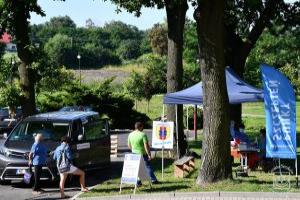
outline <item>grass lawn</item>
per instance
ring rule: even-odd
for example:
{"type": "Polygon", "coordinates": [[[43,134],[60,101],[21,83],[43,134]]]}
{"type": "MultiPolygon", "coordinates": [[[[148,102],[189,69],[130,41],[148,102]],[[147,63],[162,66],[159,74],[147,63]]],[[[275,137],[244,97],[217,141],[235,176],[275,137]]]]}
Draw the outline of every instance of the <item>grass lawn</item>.
{"type": "MultiPolygon", "coordinates": [[[[256,103],[246,103],[242,105],[243,120],[245,124],[246,128],[246,132],[252,137],[259,136],[259,129],[265,126],[265,113],[264,106],[263,102],[258,102],[256,103]]],[[[143,100],[143,101],[138,102],[137,110],[140,112],[147,114],[152,120],[162,115],[162,111],[163,105],[162,106],[163,99],[163,95],[154,95],[150,102],[150,108],[148,113],[147,106],[147,102],[143,100]]],[[[300,100],[298,100],[297,103],[297,119],[300,119],[300,100]]],[[[299,134],[300,130],[300,123],[298,123],[297,126],[297,131],[299,134]]]]}
{"type": "MultiPolygon", "coordinates": [[[[273,188],[273,174],[260,171],[252,171],[249,173],[249,177],[236,177],[233,175],[234,180],[227,180],[205,186],[197,186],[196,181],[201,160],[196,160],[196,169],[184,179],[175,178],[173,175],[173,164],[174,160],[170,159],[165,159],[165,169],[164,180],[161,180],[161,159],[158,157],[152,161],[155,173],[162,184],[154,185],[151,190],[146,182],[142,187],[138,188],[137,193],[164,192],[174,192],[172,191],[183,192],[210,191],[250,191],[271,192],[275,191],[280,192],[300,192],[300,189],[295,189],[295,178],[291,176],[291,189],[283,189],[279,190],[273,188]]],[[[247,133],[253,137],[259,134],[259,129],[265,125],[265,119],[264,106],[262,102],[257,103],[249,103],[243,104],[243,120],[245,123],[247,133]]],[[[83,197],[90,196],[119,195],[119,188],[121,172],[120,170],[111,179],[100,184],[89,193],[83,194],[83,197]]],[[[162,113],[162,95],[155,95],[150,102],[150,108],[148,112],[147,107],[147,102],[145,101],[138,102],[137,109],[140,112],[145,113],[152,119],[159,117],[162,113]]],[[[200,155],[202,134],[199,134],[199,141],[189,142],[189,147],[200,155]]],[[[122,189],[122,194],[133,194],[133,186],[127,186],[122,189]]],[[[300,100],[297,103],[297,119],[300,119],[300,100]]],[[[236,168],[238,164],[235,162],[233,169],[233,173],[236,168]]],[[[300,132],[300,125],[297,123],[297,131],[300,132]]]]}
{"type": "MultiPolygon", "coordinates": [[[[219,182],[214,184],[210,184],[205,186],[198,186],[196,183],[196,179],[198,174],[198,170],[200,165],[200,159],[196,160],[196,168],[193,172],[183,179],[175,178],[173,174],[173,164],[174,160],[170,159],[166,159],[165,162],[164,180],[161,179],[161,160],[159,157],[152,160],[152,164],[154,168],[155,173],[158,178],[162,183],[158,185],[153,185],[151,190],[148,183],[144,182],[142,187],[138,188],[137,194],[145,193],[158,192],[186,192],[209,191],[233,191],[252,192],[256,191],[263,192],[274,192],[272,191],[281,192],[300,192],[300,189],[295,189],[295,178],[291,176],[291,189],[273,189],[273,174],[269,173],[265,173],[261,171],[253,171],[249,173],[249,177],[240,177],[236,178],[234,174],[234,180],[227,180],[219,182]]],[[[90,193],[86,193],[80,196],[82,197],[119,195],[119,187],[121,174],[120,170],[113,175],[111,179],[104,182],[95,187],[90,193]]],[[[201,140],[201,135],[199,135],[199,140],[189,143],[190,148],[200,154],[201,140]]],[[[122,194],[133,194],[133,186],[124,185],[122,190],[122,194]]],[[[236,162],[233,168],[235,169],[238,164],[236,162]]]]}

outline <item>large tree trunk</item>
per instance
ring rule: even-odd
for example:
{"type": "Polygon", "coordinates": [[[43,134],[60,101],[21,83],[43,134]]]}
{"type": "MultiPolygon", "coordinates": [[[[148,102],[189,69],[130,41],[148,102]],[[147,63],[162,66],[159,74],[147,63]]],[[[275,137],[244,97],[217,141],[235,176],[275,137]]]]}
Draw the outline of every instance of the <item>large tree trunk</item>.
{"type": "MultiPolygon", "coordinates": [[[[172,0],[165,0],[167,17],[168,27],[168,53],[167,76],[167,93],[178,91],[182,89],[183,66],[182,62],[183,46],[183,36],[185,20],[186,12],[188,8],[187,0],[180,1],[172,0]]],[[[180,157],[184,155],[186,151],[186,147],[184,139],[183,118],[183,105],[178,105],[177,113],[178,119],[178,138],[177,138],[179,146],[179,155],[180,157]]],[[[167,116],[168,120],[175,121],[175,117],[176,115],[175,110],[175,106],[167,106],[167,116]]]]}
{"type": "Polygon", "coordinates": [[[33,57],[30,49],[29,28],[27,19],[26,12],[25,4],[23,0],[20,0],[15,3],[14,17],[16,26],[15,29],[15,34],[17,46],[17,50],[18,56],[21,61],[21,65],[20,63],[19,68],[20,82],[23,96],[22,103],[22,109],[24,117],[34,114],[36,110],[35,108],[36,104],[35,103],[35,99],[34,76],[31,69],[30,70],[30,66],[33,57]]]}
{"type": "Polygon", "coordinates": [[[228,99],[225,77],[224,32],[224,1],[212,0],[202,0],[195,11],[194,16],[196,18],[199,45],[201,76],[203,84],[203,119],[203,132],[204,136],[202,148],[202,162],[197,180],[197,184],[204,184],[214,182],[232,177],[230,153],[228,107],[229,106],[228,99]]]}

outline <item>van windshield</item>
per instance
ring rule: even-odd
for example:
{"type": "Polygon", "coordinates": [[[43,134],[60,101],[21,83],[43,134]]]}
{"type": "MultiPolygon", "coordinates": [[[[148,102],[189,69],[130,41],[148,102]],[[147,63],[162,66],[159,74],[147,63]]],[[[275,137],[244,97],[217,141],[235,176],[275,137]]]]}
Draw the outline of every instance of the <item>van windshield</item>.
{"type": "Polygon", "coordinates": [[[70,127],[70,123],[47,121],[32,121],[28,122],[21,122],[13,131],[10,135],[8,140],[12,141],[29,140],[34,140],[34,135],[39,133],[43,134],[44,139],[47,140],[59,141],[61,137],[67,135],[69,131],[70,127]]]}

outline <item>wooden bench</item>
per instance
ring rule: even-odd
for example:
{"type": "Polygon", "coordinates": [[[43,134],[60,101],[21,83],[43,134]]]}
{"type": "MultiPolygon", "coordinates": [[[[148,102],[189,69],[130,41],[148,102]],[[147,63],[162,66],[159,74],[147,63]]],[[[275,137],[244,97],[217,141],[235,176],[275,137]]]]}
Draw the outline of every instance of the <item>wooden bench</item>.
{"type": "Polygon", "coordinates": [[[195,162],[194,160],[195,158],[191,156],[185,156],[174,162],[174,176],[179,178],[183,178],[188,174],[195,169],[195,162]]]}
{"type": "Polygon", "coordinates": [[[110,136],[111,140],[111,157],[117,157],[118,155],[118,135],[112,135],[110,136]]]}

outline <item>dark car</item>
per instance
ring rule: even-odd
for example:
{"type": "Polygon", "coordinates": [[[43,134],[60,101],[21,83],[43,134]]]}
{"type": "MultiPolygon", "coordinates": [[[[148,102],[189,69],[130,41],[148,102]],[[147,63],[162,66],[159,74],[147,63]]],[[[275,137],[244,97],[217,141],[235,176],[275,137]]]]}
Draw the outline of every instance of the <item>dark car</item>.
{"type": "MultiPolygon", "coordinates": [[[[8,107],[3,107],[5,108],[0,108],[0,122],[5,120],[6,119],[10,118],[9,117],[9,111],[8,107]]],[[[22,116],[22,112],[21,107],[17,107],[16,112],[16,118],[18,118],[22,116]]]]}
{"type": "MultiPolygon", "coordinates": [[[[48,148],[49,152],[54,150],[60,143],[60,138],[65,135],[71,136],[71,147],[75,156],[74,164],[80,168],[87,170],[102,168],[110,166],[110,145],[109,126],[107,120],[100,118],[98,112],[84,112],[55,112],[39,114],[26,118],[13,129],[0,149],[0,180],[5,181],[18,180],[22,181],[25,172],[29,170],[28,165],[28,157],[31,147],[34,142],[34,135],[38,133],[42,133],[44,138],[44,142],[48,148]]],[[[58,175],[55,162],[50,155],[47,161],[47,166],[43,167],[43,170],[41,178],[43,180],[54,180],[58,175]]]]}
{"type": "Polygon", "coordinates": [[[81,111],[93,111],[92,107],[88,106],[66,106],[62,108],[58,111],[68,112],[81,111]]]}
{"type": "MultiPolygon", "coordinates": [[[[3,107],[5,108],[0,108],[0,134],[5,134],[3,133],[9,134],[14,127],[22,117],[23,116],[21,107],[17,107],[16,111],[16,115],[15,115],[14,119],[10,119],[9,115],[9,111],[8,107],[3,107]]],[[[38,108],[36,108],[36,113],[40,113],[40,109],[38,108]]]]}

